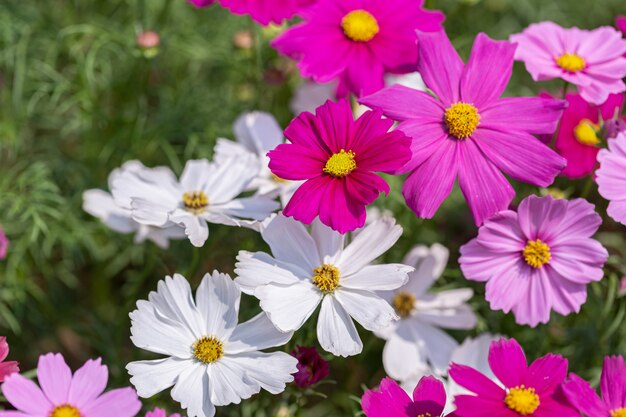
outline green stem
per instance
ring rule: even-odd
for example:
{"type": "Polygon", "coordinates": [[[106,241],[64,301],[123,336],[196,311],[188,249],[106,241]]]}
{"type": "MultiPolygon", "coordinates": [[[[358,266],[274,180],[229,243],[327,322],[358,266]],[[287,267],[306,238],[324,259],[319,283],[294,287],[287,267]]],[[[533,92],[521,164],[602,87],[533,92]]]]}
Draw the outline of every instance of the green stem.
{"type": "Polygon", "coordinates": [[[593,176],[590,175],[586,182],[582,192],[581,197],[586,199],[590,192],[593,184],[594,183],[594,179],[593,176]]]}

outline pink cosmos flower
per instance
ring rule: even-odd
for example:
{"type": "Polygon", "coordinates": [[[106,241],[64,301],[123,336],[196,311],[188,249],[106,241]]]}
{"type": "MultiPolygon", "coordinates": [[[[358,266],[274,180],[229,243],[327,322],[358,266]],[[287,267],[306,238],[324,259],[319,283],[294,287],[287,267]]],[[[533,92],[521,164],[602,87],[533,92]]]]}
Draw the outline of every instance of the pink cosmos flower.
{"type": "Polygon", "coordinates": [[[552,22],[542,22],[531,25],[522,32],[511,36],[510,41],[519,44],[514,58],[524,62],[527,70],[535,81],[539,81],[560,78],[577,86],[582,97],[588,102],[599,105],[606,101],[609,94],[626,91],[626,85],[622,80],[626,75],[626,42],[619,31],[609,26],[597,28],[591,31],[574,28],[565,29],[552,22]]]}
{"type": "Polygon", "coordinates": [[[596,171],[598,188],[600,195],[609,201],[607,212],[610,217],[626,226],[626,132],[621,132],[616,138],[608,140],[608,149],[601,150],[598,155],[598,160],[600,164],[600,168],[596,171]]]}
{"type": "Polygon", "coordinates": [[[515,46],[505,41],[494,41],[481,32],[476,39],[468,63],[464,65],[444,31],[435,33],[418,32],[420,55],[418,69],[426,84],[439,98],[433,98],[429,93],[395,85],[359,101],[372,108],[381,108],[386,116],[401,122],[398,128],[412,138],[412,158],[401,172],[412,171],[404,184],[403,193],[410,208],[421,218],[431,218],[451,191],[457,177],[477,225],[492,215],[507,208],[516,193],[500,170],[517,180],[547,188],[565,165],[565,160],[538,140],[531,134],[553,133],[566,102],[538,97],[499,98],[511,77],[515,46]]]}
{"type": "MultiPolygon", "coordinates": [[[[157,407],[153,409],[153,410],[146,413],[145,417],[168,417],[167,412],[163,409],[157,407]]],[[[177,413],[173,414],[171,414],[170,417],[181,417],[181,415],[177,413]]]]}
{"type": "Polygon", "coordinates": [[[355,121],[349,103],[343,99],[337,103],[329,101],[317,108],[315,115],[305,111],[294,119],[284,132],[291,143],[281,144],[267,154],[270,159],[269,168],[277,177],[289,180],[306,180],[296,191],[282,213],[308,225],[318,216],[322,223],[341,233],[354,230],[364,225],[366,216],[366,206],[375,200],[381,192],[389,193],[389,185],[373,171],[391,173],[404,165],[410,158],[410,139],[398,130],[388,132],[394,121],[383,119],[380,111],[368,111],[355,121]]]}
{"type": "Polygon", "coordinates": [[[374,391],[370,390],[366,391],[361,400],[361,404],[366,417],[404,417],[427,416],[438,417],[442,415],[446,402],[446,393],[442,382],[431,376],[422,377],[414,390],[412,399],[396,382],[389,378],[384,378],[381,382],[378,390],[374,391]]]}
{"type": "Polygon", "coordinates": [[[488,220],[479,230],[478,237],[461,247],[460,268],[467,279],[486,282],[486,298],[493,310],[513,311],[517,323],[533,326],[549,321],[551,308],[563,315],[579,311],[581,306],[586,300],[586,287],[589,282],[601,280],[604,274],[602,268],[608,257],[608,252],[600,243],[592,238],[602,222],[601,218],[594,210],[594,206],[583,199],[555,199],[551,196],[539,197],[533,195],[521,201],[517,213],[510,210],[502,211],[488,220]]]}
{"type": "Polygon", "coordinates": [[[88,361],[78,370],[73,375],[62,355],[50,353],[40,356],[37,371],[37,376],[40,387],[30,380],[19,374],[15,373],[7,377],[2,387],[2,392],[8,401],[17,411],[0,411],[0,417],[111,417],[133,417],[140,411],[141,404],[133,388],[125,388],[115,389],[103,394],[108,378],[108,368],[102,364],[100,359],[88,361]]]}
{"type": "Polygon", "coordinates": [[[208,7],[209,6],[215,2],[217,0],[187,0],[187,2],[193,5],[198,8],[208,7]]]}
{"type": "Polygon", "coordinates": [[[301,12],[304,22],[293,27],[274,40],[272,44],[279,52],[296,60],[303,76],[313,78],[316,82],[325,83],[339,78],[338,97],[345,97],[351,92],[358,96],[370,94],[384,87],[384,72],[405,73],[414,71],[417,54],[415,30],[432,31],[440,30],[444,15],[440,12],[432,12],[422,9],[423,0],[319,0],[314,6],[301,12]]]}
{"type": "Polygon", "coordinates": [[[6,236],[1,226],[0,227],[0,260],[4,260],[6,257],[8,249],[9,243],[9,241],[6,236]]]}
{"type": "Polygon", "coordinates": [[[315,347],[306,347],[298,345],[290,354],[299,360],[297,365],[298,371],[294,376],[294,384],[300,388],[306,388],[315,384],[328,376],[330,372],[329,365],[320,355],[315,347]]]}
{"type": "Polygon", "coordinates": [[[294,16],[294,14],[307,7],[313,4],[317,0],[220,0],[220,4],[224,7],[229,9],[233,14],[246,14],[250,15],[252,19],[263,25],[267,25],[271,23],[280,24],[284,19],[288,19],[294,16]]]}
{"type": "Polygon", "coordinates": [[[567,94],[566,99],[569,104],[562,117],[557,136],[555,146],[559,154],[567,159],[567,165],[562,174],[570,178],[580,178],[590,174],[595,170],[597,154],[600,150],[599,146],[605,136],[603,122],[611,120],[618,116],[623,102],[623,94],[611,94],[605,103],[600,106],[596,106],[588,103],[578,94],[567,94]]]}
{"type": "Polygon", "coordinates": [[[477,370],[464,365],[452,364],[448,374],[458,384],[476,395],[457,395],[454,402],[457,408],[455,412],[459,417],[483,417],[487,416],[508,417],[526,416],[531,417],[579,417],[578,412],[571,407],[564,398],[560,387],[567,374],[568,361],[559,355],[548,354],[536,360],[528,366],[524,351],[515,339],[502,339],[491,344],[488,358],[491,369],[503,386],[500,386],[477,370]]]}
{"type": "Polygon", "coordinates": [[[626,36],[626,16],[621,15],[616,17],[615,21],[615,25],[621,32],[623,36],[626,36]]]}
{"type": "Polygon", "coordinates": [[[19,372],[19,366],[18,362],[14,361],[5,361],[9,353],[9,346],[6,340],[6,337],[2,336],[0,339],[0,382],[2,382],[11,374],[19,372]]]}
{"type": "Polygon", "coordinates": [[[626,367],[623,356],[605,356],[600,384],[601,399],[588,382],[584,380],[574,373],[570,373],[568,380],[563,385],[563,390],[565,395],[572,405],[582,413],[585,417],[621,417],[626,416],[626,367]]]}

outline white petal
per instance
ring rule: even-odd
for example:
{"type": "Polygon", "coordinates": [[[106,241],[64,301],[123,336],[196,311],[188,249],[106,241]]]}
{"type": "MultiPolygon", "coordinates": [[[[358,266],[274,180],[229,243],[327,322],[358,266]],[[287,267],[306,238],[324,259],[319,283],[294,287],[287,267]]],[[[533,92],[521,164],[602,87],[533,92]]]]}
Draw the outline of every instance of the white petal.
{"type": "Polygon", "coordinates": [[[177,209],[169,215],[169,220],[185,227],[185,232],[192,244],[197,247],[202,247],[208,238],[209,233],[208,224],[203,218],[181,209],[177,209]]]}
{"type": "Polygon", "coordinates": [[[151,292],[149,295],[149,300],[162,315],[179,323],[189,329],[196,339],[205,336],[204,331],[205,327],[204,323],[204,319],[196,308],[188,281],[181,274],[174,274],[173,278],[169,276],[159,282],[157,286],[157,292],[151,292]]]}
{"type": "Polygon", "coordinates": [[[322,261],[318,253],[316,243],[309,234],[303,224],[292,218],[285,217],[282,213],[275,216],[268,221],[264,222],[261,232],[263,239],[270,247],[275,258],[293,264],[300,266],[304,269],[310,271],[311,275],[313,270],[321,265],[322,261]]]}
{"type": "Polygon", "coordinates": [[[266,313],[262,312],[253,318],[237,326],[225,345],[224,350],[226,354],[235,354],[245,352],[256,351],[284,345],[292,338],[294,332],[281,332],[273,325],[266,313]]]}
{"type": "Polygon", "coordinates": [[[227,203],[246,189],[248,185],[261,169],[261,165],[257,157],[249,154],[238,157],[226,159],[218,163],[214,163],[204,183],[204,190],[208,196],[210,205],[219,205],[227,203]]]}
{"type": "Polygon", "coordinates": [[[336,300],[344,307],[348,314],[366,329],[371,331],[383,328],[388,326],[390,322],[399,318],[392,307],[384,300],[373,293],[365,290],[350,289],[341,287],[335,293],[336,300]]]}
{"type": "Polygon", "coordinates": [[[317,218],[312,221],[311,234],[316,244],[319,255],[323,263],[332,264],[337,263],[344,245],[344,235],[333,230],[329,227],[325,225],[317,218]]]}
{"type": "Polygon", "coordinates": [[[305,282],[298,282],[300,283],[290,285],[274,284],[270,284],[258,287],[253,294],[260,300],[260,306],[268,315],[273,324],[281,331],[286,332],[294,331],[300,328],[304,323],[313,313],[322,298],[322,294],[313,284],[305,282]]]}
{"type": "Polygon", "coordinates": [[[215,408],[211,401],[209,393],[212,387],[213,381],[209,381],[209,377],[207,373],[206,365],[196,363],[184,370],[179,377],[174,387],[171,392],[172,398],[180,403],[182,408],[187,410],[185,414],[189,417],[213,417],[215,414],[215,408]]]}
{"type": "Polygon", "coordinates": [[[158,202],[139,197],[133,197],[131,202],[132,214],[132,219],[137,222],[146,225],[162,227],[169,223],[169,213],[176,208],[178,203],[175,204],[167,201],[162,202],[158,201],[158,202]]]}
{"type": "Polygon", "coordinates": [[[186,238],[185,229],[177,225],[162,228],[144,225],[139,225],[140,227],[138,232],[135,238],[135,242],[141,242],[147,239],[153,241],[158,246],[163,249],[167,249],[169,246],[169,239],[179,240],[186,238]]]}
{"type": "Polygon", "coordinates": [[[181,188],[186,192],[205,191],[207,178],[210,176],[215,169],[215,166],[205,159],[199,160],[188,160],[186,164],[180,179],[181,188]]]}
{"type": "Polygon", "coordinates": [[[451,362],[469,366],[477,370],[494,381],[497,379],[491,370],[488,361],[488,354],[491,343],[501,338],[500,336],[494,335],[488,333],[484,333],[475,338],[466,338],[462,344],[454,351],[451,357],[451,362]]]}
{"type": "Polygon", "coordinates": [[[235,135],[238,141],[244,145],[247,149],[260,155],[264,155],[269,151],[273,149],[284,141],[282,130],[275,119],[271,114],[263,112],[253,112],[249,113],[245,113],[238,117],[235,122],[233,127],[235,135]]]}
{"type": "Polygon", "coordinates": [[[211,402],[217,406],[223,406],[231,404],[239,404],[241,400],[249,398],[260,391],[260,387],[249,383],[245,378],[245,371],[235,364],[232,358],[226,356],[221,358],[220,360],[208,366],[207,369],[211,383],[210,392],[211,402]]]}
{"type": "Polygon", "coordinates": [[[448,334],[437,328],[413,319],[414,330],[418,336],[424,343],[425,349],[425,353],[435,372],[442,375],[447,373],[447,371],[452,353],[457,348],[458,343],[448,334]]]}
{"type": "Polygon", "coordinates": [[[254,196],[252,197],[235,199],[223,204],[212,206],[210,208],[211,212],[224,214],[225,215],[237,219],[241,218],[248,219],[263,220],[270,216],[272,213],[280,208],[280,204],[274,200],[274,199],[262,196],[254,196]]]}
{"type": "Polygon", "coordinates": [[[273,394],[277,394],[284,391],[286,383],[293,381],[293,373],[297,372],[297,359],[287,353],[281,352],[263,353],[265,352],[249,352],[227,357],[225,357],[242,370],[245,375],[244,379],[247,383],[264,389],[273,394]]]}
{"type": "Polygon", "coordinates": [[[413,331],[411,327],[411,322],[407,320],[402,320],[398,326],[395,334],[391,336],[385,345],[383,352],[383,363],[385,371],[392,378],[403,381],[414,378],[427,372],[429,368],[424,351],[424,342],[413,331]]]}
{"type": "Polygon", "coordinates": [[[425,246],[416,246],[408,253],[403,262],[404,264],[415,266],[416,270],[410,276],[409,281],[403,289],[404,290],[414,294],[418,297],[426,292],[441,275],[445,269],[449,255],[449,251],[443,245],[435,244],[429,248],[425,246]]]}
{"type": "Polygon", "coordinates": [[[139,225],[131,219],[131,210],[121,208],[116,205],[111,194],[101,190],[92,189],[83,193],[83,210],[95,217],[98,218],[110,228],[115,231],[121,233],[129,233],[138,229],[139,225]]]}
{"type": "Polygon", "coordinates": [[[464,302],[471,298],[473,293],[471,289],[456,289],[433,294],[429,294],[419,299],[416,304],[415,317],[424,322],[440,327],[455,329],[470,329],[475,327],[477,319],[471,308],[464,302]]]}
{"type": "Polygon", "coordinates": [[[131,376],[130,381],[134,386],[138,395],[144,398],[148,398],[174,385],[180,373],[188,366],[192,366],[193,362],[174,358],[166,358],[164,359],[145,361],[138,361],[129,363],[126,368],[131,376]]]}
{"type": "Polygon", "coordinates": [[[130,161],[120,169],[114,170],[109,177],[109,187],[116,203],[119,206],[128,209],[132,208],[132,198],[138,198],[143,199],[159,205],[165,205],[172,208],[178,205],[182,197],[182,192],[176,179],[172,171],[166,167],[146,168],[137,161],[130,161]]]}
{"type": "Polygon", "coordinates": [[[196,292],[196,302],[198,310],[205,321],[205,335],[210,336],[215,336],[221,340],[227,340],[237,325],[241,293],[238,287],[227,274],[221,274],[216,270],[210,275],[206,273],[196,292]]]}
{"type": "Polygon", "coordinates": [[[350,275],[355,273],[377,258],[393,246],[402,234],[402,229],[399,225],[395,225],[395,218],[384,217],[365,227],[344,250],[337,265],[344,275],[350,275]]]}
{"type": "Polygon", "coordinates": [[[259,252],[253,253],[245,251],[240,251],[237,257],[237,262],[235,265],[235,274],[238,275],[235,281],[244,293],[252,295],[257,287],[270,283],[287,284],[285,285],[296,283],[303,280],[307,273],[295,265],[280,261],[263,252],[259,252]]]}
{"type": "Polygon", "coordinates": [[[381,265],[370,265],[365,267],[359,271],[340,280],[341,286],[354,289],[375,290],[391,290],[399,288],[407,282],[409,273],[413,271],[413,267],[401,264],[383,264],[381,265]]]}
{"type": "Polygon", "coordinates": [[[227,139],[222,138],[218,138],[216,145],[214,149],[214,160],[218,163],[222,163],[229,158],[233,158],[241,156],[243,154],[251,153],[252,152],[241,144],[227,139]]]}
{"type": "Polygon", "coordinates": [[[347,312],[343,308],[340,303],[336,301],[334,296],[327,296],[323,299],[317,326],[317,333],[320,346],[325,350],[332,353],[337,356],[347,357],[361,353],[363,346],[355,326],[347,312]]]}

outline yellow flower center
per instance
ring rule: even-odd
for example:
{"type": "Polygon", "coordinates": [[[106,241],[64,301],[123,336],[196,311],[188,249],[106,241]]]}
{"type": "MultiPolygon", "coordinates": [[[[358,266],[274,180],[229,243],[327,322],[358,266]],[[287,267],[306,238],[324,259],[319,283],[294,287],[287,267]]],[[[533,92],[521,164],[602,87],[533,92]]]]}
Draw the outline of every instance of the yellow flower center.
{"type": "Polygon", "coordinates": [[[366,42],[371,40],[380,30],[377,20],[372,14],[364,10],[354,10],[344,16],[341,22],[341,26],[345,36],[354,41],[359,42],[366,42]]]}
{"type": "Polygon", "coordinates": [[[312,281],[318,288],[323,294],[329,294],[334,292],[339,285],[340,274],[339,270],[335,265],[324,264],[319,267],[313,270],[314,275],[312,281]]]}
{"type": "Polygon", "coordinates": [[[202,337],[195,342],[192,347],[195,357],[200,361],[207,364],[216,362],[218,360],[223,356],[223,343],[215,337],[202,337]]]}
{"type": "Polygon", "coordinates": [[[288,182],[289,181],[282,178],[281,178],[273,173],[271,173],[271,177],[274,181],[275,182],[281,184],[288,182]]]}
{"type": "Polygon", "coordinates": [[[529,415],[535,412],[541,403],[539,397],[535,392],[535,388],[527,388],[523,385],[509,389],[505,399],[505,403],[507,407],[521,415],[529,415]]]}
{"type": "Polygon", "coordinates": [[[66,404],[64,405],[56,406],[49,415],[49,417],[81,417],[81,414],[78,409],[72,406],[66,404]]]}
{"type": "Polygon", "coordinates": [[[590,146],[594,146],[598,145],[601,141],[596,132],[599,130],[599,125],[595,124],[587,119],[582,119],[574,129],[574,135],[578,141],[582,144],[590,146]]]}
{"type": "Polygon", "coordinates": [[[327,161],[322,171],[337,178],[342,178],[346,176],[353,171],[356,167],[356,163],[354,159],[355,153],[351,151],[346,152],[344,149],[341,149],[339,153],[333,154],[327,161]]]}
{"type": "Polygon", "coordinates": [[[186,210],[196,214],[204,211],[208,205],[208,197],[205,192],[201,191],[194,191],[192,192],[185,192],[183,195],[183,202],[186,210]]]}
{"type": "Polygon", "coordinates": [[[428,412],[426,413],[421,413],[416,416],[418,417],[433,417],[430,412],[429,414],[428,412]]]}
{"type": "Polygon", "coordinates": [[[457,102],[445,110],[444,120],[448,128],[449,133],[459,139],[464,139],[470,136],[476,129],[479,124],[480,116],[475,106],[469,103],[457,102]]]}
{"type": "Polygon", "coordinates": [[[611,411],[610,416],[613,417],[626,417],[626,408],[620,407],[620,408],[612,410],[611,411]]]}
{"type": "Polygon", "coordinates": [[[415,295],[407,292],[400,291],[393,297],[392,304],[396,312],[401,318],[405,318],[409,316],[415,307],[416,299],[415,295]]]}
{"type": "Polygon", "coordinates": [[[557,58],[555,60],[558,66],[562,68],[563,70],[574,73],[582,70],[586,67],[586,63],[583,58],[576,54],[565,53],[557,58]]]}
{"type": "Polygon", "coordinates": [[[555,199],[563,199],[567,198],[567,194],[562,190],[558,188],[550,187],[545,190],[545,194],[551,196],[555,199]]]}
{"type": "Polygon", "coordinates": [[[546,264],[550,262],[551,258],[551,254],[550,247],[545,243],[539,239],[533,241],[528,241],[523,251],[523,255],[525,260],[527,264],[534,268],[539,268],[546,264]]]}

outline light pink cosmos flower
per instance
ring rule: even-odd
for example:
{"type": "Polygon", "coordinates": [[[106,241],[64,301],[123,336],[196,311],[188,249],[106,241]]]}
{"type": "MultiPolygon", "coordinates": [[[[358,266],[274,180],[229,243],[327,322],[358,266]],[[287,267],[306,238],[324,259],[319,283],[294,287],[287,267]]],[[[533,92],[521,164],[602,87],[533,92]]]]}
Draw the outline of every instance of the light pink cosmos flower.
{"type": "Polygon", "coordinates": [[[619,113],[623,102],[623,94],[611,94],[605,103],[600,106],[587,103],[579,94],[567,94],[566,99],[569,104],[562,117],[557,136],[555,146],[559,154],[567,159],[567,165],[561,174],[573,179],[584,177],[592,173],[596,167],[598,153],[604,138],[609,136],[604,125],[604,121],[610,121],[617,117],[621,117],[619,113]]]}
{"type": "Polygon", "coordinates": [[[6,337],[2,336],[0,339],[0,382],[2,382],[11,374],[19,372],[19,366],[18,362],[14,361],[5,361],[9,353],[9,346],[6,340],[6,337]]]}
{"type": "Polygon", "coordinates": [[[271,23],[280,24],[283,20],[292,18],[296,13],[313,4],[317,0],[220,0],[220,4],[235,14],[246,14],[250,15],[252,19],[263,25],[268,25],[271,23]]]}
{"type": "Polygon", "coordinates": [[[304,22],[293,27],[274,40],[272,44],[279,52],[296,60],[303,76],[313,78],[316,82],[325,83],[335,79],[340,80],[337,92],[338,97],[345,97],[351,92],[358,96],[370,94],[384,87],[384,76],[386,72],[405,73],[414,71],[417,54],[415,30],[432,31],[440,30],[444,15],[439,12],[430,12],[422,9],[423,0],[319,0],[314,6],[301,12],[304,22]]]}
{"type": "Polygon", "coordinates": [[[603,221],[594,210],[594,206],[583,199],[566,200],[562,199],[556,200],[550,195],[543,197],[531,196],[521,201],[517,213],[510,210],[502,211],[488,220],[479,230],[478,237],[461,247],[460,267],[467,279],[486,282],[486,298],[493,310],[513,311],[517,323],[533,326],[549,322],[551,309],[563,315],[579,311],[587,296],[586,285],[593,281],[599,281],[604,275],[602,268],[608,257],[608,252],[598,241],[591,238],[603,221]]]}
{"type": "Polygon", "coordinates": [[[487,416],[502,417],[579,417],[579,413],[562,396],[561,385],[567,375],[568,361],[559,355],[548,354],[536,360],[529,365],[523,350],[516,340],[501,340],[491,343],[488,360],[491,369],[502,385],[501,387],[489,378],[473,368],[464,365],[452,364],[449,373],[450,377],[458,384],[476,395],[456,395],[454,402],[457,408],[455,414],[459,417],[483,417],[487,416]]]}
{"type": "Polygon", "coordinates": [[[368,111],[355,121],[349,103],[343,100],[338,103],[329,101],[318,108],[315,115],[308,112],[303,113],[293,120],[284,133],[291,143],[281,144],[267,154],[270,159],[269,168],[277,177],[288,180],[307,180],[296,190],[282,213],[308,225],[318,216],[322,223],[341,233],[354,230],[364,225],[366,217],[366,206],[374,201],[381,192],[389,193],[389,185],[374,172],[392,172],[404,165],[410,158],[410,139],[398,130],[388,132],[394,121],[383,119],[380,111],[368,111]]]}
{"type": "MultiPolygon", "coordinates": [[[[167,413],[166,410],[157,407],[153,409],[153,410],[146,413],[145,417],[168,417],[167,413]]],[[[172,413],[169,417],[181,417],[181,415],[177,413],[173,414],[172,413]]]]}
{"type": "Polygon", "coordinates": [[[22,375],[15,373],[7,377],[2,387],[2,392],[8,401],[17,411],[0,411],[0,417],[111,417],[133,417],[140,411],[141,404],[133,388],[122,388],[109,391],[103,394],[108,378],[108,368],[101,364],[101,359],[89,360],[78,370],[73,375],[62,355],[50,353],[40,356],[37,371],[37,377],[40,387],[22,375]]]}
{"type": "Polygon", "coordinates": [[[606,101],[610,93],[622,93],[626,88],[622,78],[626,77],[626,42],[619,31],[609,26],[602,27],[589,31],[576,28],[563,28],[552,22],[542,22],[531,25],[521,33],[512,35],[510,41],[519,44],[514,59],[524,62],[528,71],[535,81],[540,81],[559,78],[577,86],[582,97],[588,102],[599,105],[606,101]]]}
{"type": "Polygon", "coordinates": [[[531,134],[553,133],[566,103],[562,101],[537,97],[500,98],[511,76],[515,46],[505,41],[494,41],[482,33],[477,36],[468,62],[465,66],[442,30],[436,33],[418,32],[420,55],[418,69],[427,87],[439,97],[435,98],[428,93],[396,85],[360,100],[363,105],[382,109],[387,117],[400,122],[398,128],[412,138],[412,160],[400,171],[411,172],[404,185],[403,193],[410,208],[421,218],[431,218],[451,191],[458,175],[460,187],[467,200],[477,226],[488,217],[508,207],[515,192],[500,170],[517,180],[547,188],[565,165],[565,160],[531,134]]]}
{"type": "Polygon", "coordinates": [[[598,160],[600,167],[596,172],[597,176],[596,180],[600,195],[609,201],[607,212],[610,217],[626,226],[626,132],[621,132],[617,137],[608,141],[608,149],[601,150],[598,155],[598,160]]]}
{"type": "Polygon", "coordinates": [[[570,373],[568,380],[563,384],[563,390],[565,395],[572,405],[581,412],[581,414],[587,417],[621,417],[626,415],[626,365],[624,362],[624,358],[621,356],[609,356],[605,357],[601,376],[600,387],[602,398],[600,398],[596,392],[587,381],[584,380],[574,373],[570,373]]]}
{"type": "Polygon", "coordinates": [[[8,249],[9,243],[9,241],[6,236],[1,226],[0,227],[0,260],[4,260],[6,257],[8,249]]]}

